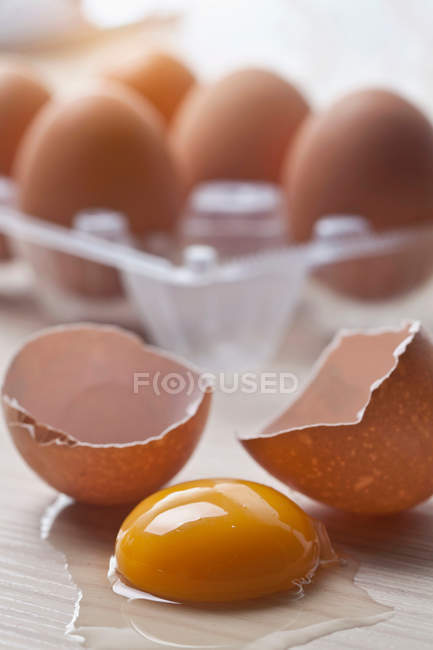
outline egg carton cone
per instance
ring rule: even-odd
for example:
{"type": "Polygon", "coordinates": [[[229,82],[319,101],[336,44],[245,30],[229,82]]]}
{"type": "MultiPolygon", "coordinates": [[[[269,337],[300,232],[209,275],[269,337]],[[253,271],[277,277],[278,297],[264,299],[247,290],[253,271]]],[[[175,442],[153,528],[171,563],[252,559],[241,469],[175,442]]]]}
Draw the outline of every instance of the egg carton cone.
{"type": "Polygon", "coordinates": [[[123,324],[126,312],[131,322],[137,321],[150,340],[157,345],[182,355],[202,367],[214,370],[258,367],[272,358],[286,333],[302,293],[305,281],[310,274],[329,268],[336,264],[362,258],[368,266],[368,260],[395,253],[412,245],[421,245],[429,254],[433,246],[433,227],[426,227],[373,234],[363,219],[351,217],[328,217],[318,222],[314,238],[310,242],[222,259],[211,245],[188,245],[179,260],[175,261],[134,248],[123,216],[104,211],[79,215],[80,227],[69,229],[22,214],[11,205],[3,204],[0,208],[0,232],[13,241],[19,255],[33,267],[36,294],[57,321],[99,320],[123,324]],[[70,280],[62,265],[71,258],[81,271],[80,282],[91,282],[88,295],[81,295],[59,280],[70,280]],[[113,284],[119,281],[123,290],[97,299],[92,294],[93,289],[104,285],[108,277],[113,284]]]}

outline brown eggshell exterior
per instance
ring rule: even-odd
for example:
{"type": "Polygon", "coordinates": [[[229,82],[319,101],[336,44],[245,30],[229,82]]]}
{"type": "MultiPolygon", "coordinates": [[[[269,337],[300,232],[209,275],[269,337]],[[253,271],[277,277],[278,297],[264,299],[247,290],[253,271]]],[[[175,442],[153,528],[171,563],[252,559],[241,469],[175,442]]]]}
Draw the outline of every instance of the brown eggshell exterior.
{"type": "MultiPolygon", "coordinates": [[[[135,94],[120,84],[108,84],[67,102],[51,102],[44,107],[28,130],[17,155],[15,174],[18,186],[18,205],[23,212],[70,228],[74,216],[80,211],[90,208],[115,210],[125,215],[128,220],[131,232],[140,241],[153,231],[171,231],[175,226],[180,206],[180,185],[172,158],[165,143],[160,119],[155,110],[135,94]]],[[[87,281],[92,275],[92,265],[96,276],[101,276],[100,266],[72,258],[67,261],[64,254],[26,247],[27,255],[37,272],[56,286],[80,295],[104,297],[121,293],[117,274],[111,269],[105,269],[105,280],[95,283],[87,281]]]]}
{"type": "MultiPolygon", "coordinates": [[[[291,237],[296,241],[306,241],[312,236],[314,224],[320,217],[328,215],[359,215],[368,219],[374,231],[381,231],[420,224],[433,221],[433,129],[427,118],[414,106],[401,97],[387,90],[374,89],[356,92],[343,98],[319,116],[311,116],[301,127],[284,165],[283,180],[287,191],[291,237]]],[[[378,299],[390,297],[412,289],[431,275],[433,264],[427,250],[418,255],[412,250],[397,252],[394,256],[341,263],[320,272],[320,278],[339,292],[363,299],[378,299]]]]}
{"type": "Polygon", "coordinates": [[[360,257],[350,262],[341,262],[333,264],[314,273],[314,277],[341,295],[348,296],[366,302],[379,302],[405,296],[428,281],[433,271],[433,259],[431,253],[431,242],[430,237],[425,241],[420,240],[416,245],[412,243],[387,255],[360,257]]]}
{"type": "Polygon", "coordinates": [[[18,247],[19,253],[30,264],[37,274],[38,282],[50,290],[52,286],[56,292],[60,290],[63,297],[69,296],[75,301],[77,296],[97,302],[119,298],[123,292],[123,287],[117,270],[79,257],[53,250],[48,250],[42,247],[24,242],[20,242],[18,247]]]}
{"type": "MultiPolygon", "coordinates": [[[[0,68],[0,176],[11,176],[13,163],[18,146],[29,124],[43,105],[48,101],[50,94],[47,88],[29,71],[25,67],[9,64],[0,68]]],[[[0,260],[5,260],[11,258],[11,252],[5,237],[0,234],[0,260]]]]}
{"type": "MultiPolygon", "coordinates": [[[[398,512],[411,507],[429,498],[433,493],[433,348],[430,340],[422,331],[417,333],[399,358],[396,368],[375,390],[360,422],[354,424],[303,426],[280,432],[275,435],[242,440],[243,445],[256,461],[281,481],[312,498],[342,510],[370,515],[380,515],[398,512]]],[[[339,395],[329,396],[322,402],[340,400],[343,406],[353,387],[344,383],[344,368],[336,373],[332,361],[328,369],[326,359],[318,378],[325,396],[327,379],[330,390],[338,391],[333,374],[343,380],[339,395]]],[[[358,362],[361,367],[367,350],[360,351],[358,362]]],[[[308,388],[300,400],[308,399],[308,388]]],[[[308,412],[304,409],[303,419],[307,422],[308,412]]],[[[291,418],[290,408],[284,417],[291,418]]],[[[320,397],[320,391],[312,394],[320,397]]],[[[353,377],[353,368],[348,375],[353,377]]],[[[295,401],[295,418],[297,405],[295,401]]]]}
{"type": "Polygon", "coordinates": [[[4,235],[0,234],[0,262],[6,262],[12,257],[9,245],[7,239],[4,235]]]}
{"type": "Polygon", "coordinates": [[[253,180],[279,182],[284,155],[297,129],[308,113],[309,108],[305,100],[296,88],[274,73],[259,69],[245,69],[233,73],[214,84],[197,92],[190,92],[177,113],[171,129],[170,139],[188,190],[201,181],[217,179],[242,180],[253,180]]]}
{"type": "MultiPolygon", "coordinates": [[[[42,444],[48,430],[43,427],[37,427],[37,439],[31,436],[24,425],[28,424],[35,425],[34,419],[5,403],[4,413],[14,444],[29,466],[50,485],[60,492],[67,494],[80,502],[104,506],[134,503],[159,489],[179,472],[191,456],[200,438],[206,423],[212,394],[206,393],[198,410],[192,418],[169,432],[162,438],[145,443],[122,447],[94,447],[72,444],[66,440],[62,443],[42,444]]],[[[59,432],[51,432],[47,438],[51,439],[51,434],[63,438],[59,432]]]]}
{"type": "MultiPolygon", "coordinates": [[[[131,435],[131,416],[120,396],[116,404],[106,404],[108,412],[114,407],[124,413],[125,431],[115,432],[125,443],[98,443],[104,426],[86,433],[94,442],[81,441],[66,431],[64,426],[59,430],[47,423],[47,413],[55,413],[77,395],[81,401],[73,402],[75,410],[84,409],[87,418],[92,418],[83,400],[85,386],[92,386],[95,381],[118,381],[119,392],[123,385],[122,372],[132,372],[130,365],[161,368],[161,372],[178,371],[193,371],[178,360],[173,360],[144,345],[138,337],[120,329],[93,325],[79,325],[46,330],[23,346],[13,359],[7,371],[2,393],[2,401],[4,417],[15,446],[29,466],[51,486],[81,502],[100,505],[111,505],[135,502],[164,485],[183,467],[195,449],[206,423],[211,400],[211,390],[201,392],[192,412],[182,407],[180,416],[173,405],[173,418],[168,411],[161,415],[159,422],[172,422],[163,434],[156,424],[160,398],[151,391],[144,412],[147,421],[134,420],[133,426],[144,438],[136,439],[134,431],[132,443],[128,439],[131,435]],[[33,402],[39,410],[38,418],[27,409],[33,402]],[[83,367],[82,356],[89,358],[87,367],[83,367]],[[63,393],[69,384],[70,393],[63,393]]],[[[169,395],[161,403],[165,409],[170,409],[171,400],[180,399],[169,395]]],[[[68,421],[75,419],[75,414],[67,414],[68,421]]],[[[191,404],[189,395],[185,395],[186,402],[191,404]]],[[[105,414],[101,412],[100,418],[103,423],[105,414]]],[[[113,400],[111,391],[106,399],[113,400]]]]}
{"type": "Polygon", "coordinates": [[[50,97],[50,92],[32,73],[23,67],[11,65],[0,67],[0,175],[11,176],[13,163],[18,146],[27,128],[37,113],[50,97]]]}
{"type": "Polygon", "coordinates": [[[170,123],[177,109],[187,93],[194,85],[196,80],[192,72],[180,61],[166,53],[155,53],[139,57],[107,72],[107,78],[118,81],[133,89],[154,106],[162,116],[166,124],[170,123]]]}

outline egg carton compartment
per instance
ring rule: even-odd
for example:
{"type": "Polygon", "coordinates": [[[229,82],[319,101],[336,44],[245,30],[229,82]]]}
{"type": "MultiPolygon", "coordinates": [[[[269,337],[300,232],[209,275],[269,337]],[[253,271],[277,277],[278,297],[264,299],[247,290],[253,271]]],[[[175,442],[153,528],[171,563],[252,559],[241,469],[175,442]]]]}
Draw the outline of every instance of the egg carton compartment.
{"type": "MultiPolygon", "coordinates": [[[[306,295],[304,290],[306,278],[318,273],[324,283],[336,283],[332,274],[337,268],[344,277],[349,277],[354,262],[367,272],[370,265],[379,264],[378,271],[387,261],[404,274],[409,272],[415,254],[419,268],[414,279],[419,283],[432,272],[433,229],[428,227],[373,234],[364,220],[356,217],[327,217],[318,222],[314,239],[308,243],[274,248],[275,243],[260,250],[261,235],[255,243],[256,253],[250,246],[238,256],[226,255],[220,241],[219,247],[208,245],[190,244],[167,257],[135,249],[122,215],[102,211],[78,215],[74,230],[54,225],[20,213],[9,204],[0,207],[0,231],[11,240],[20,258],[33,268],[35,295],[57,322],[91,320],[116,323],[141,328],[153,343],[182,355],[200,366],[211,369],[255,368],[272,358],[286,333],[301,297],[306,295]],[[401,260],[410,266],[400,268],[401,260]]],[[[399,318],[420,315],[408,313],[401,307],[399,318]]],[[[247,219],[243,225],[251,233],[251,222],[247,219]]],[[[384,277],[395,282],[394,272],[384,277]]],[[[234,233],[228,233],[226,241],[231,242],[234,233]]]]}

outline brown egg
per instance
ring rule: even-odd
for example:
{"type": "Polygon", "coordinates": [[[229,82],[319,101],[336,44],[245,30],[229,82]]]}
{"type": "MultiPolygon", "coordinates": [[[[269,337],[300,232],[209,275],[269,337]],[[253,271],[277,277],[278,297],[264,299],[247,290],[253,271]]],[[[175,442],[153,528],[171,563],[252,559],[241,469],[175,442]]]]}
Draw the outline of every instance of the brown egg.
{"type": "MultiPolygon", "coordinates": [[[[5,64],[0,67],[0,176],[10,176],[15,155],[18,145],[26,129],[38,111],[49,98],[50,94],[48,90],[32,72],[23,66],[12,64],[5,64]]],[[[10,258],[10,251],[6,239],[0,234],[0,260],[10,258]]]]}
{"type": "Polygon", "coordinates": [[[7,370],[2,390],[3,408],[7,425],[17,449],[33,470],[56,489],[82,502],[107,505],[135,502],[159,488],[176,474],[190,457],[200,437],[206,422],[211,396],[207,388],[202,386],[197,371],[186,364],[143,344],[140,338],[118,328],[88,324],[48,329],[28,340],[13,358],[7,370]],[[189,390],[175,390],[166,379],[171,376],[177,378],[180,386],[184,381],[189,390]]]}
{"type": "Polygon", "coordinates": [[[16,65],[5,65],[0,67],[0,175],[10,176],[13,162],[18,145],[26,129],[38,111],[49,99],[50,93],[40,80],[24,67],[16,65]]]}
{"type": "Polygon", "coordinates": [[[142,55],[107,72],[107,78],[118,81],[125,84],[136,91],[156,108],[163,117],[166,123],[170,123],[178,107],[186,94],[195,83],[195,78],[192,72],[180,61],[167,53],[159,52],[151,54],[142,55]]]}
{"type": "MultiPolygon", "coordinates": [[[[321,115],[310,117],[299,130],[293,147],[289,150],[285,164],[284,179],[289,201],[291,235],[297,241],[305,241],[312,236],[314,224],[320,217],[328,215],[359,215],[368,219],[374,231],[380,231],[418,225],[433,220],[433,129],[426,117],[414,106],[393,92],[378,89],[359,91],[344,97],[321,115]]],[[[419,257],[411,251],[404,251],[384,259],[363,259],[358,263],[340,264],[321,275],[335,288],[360,298],[382,298],[409,290],[430,274],[431,266],[425,255],[419,257]]]]}
{"type": "Polygon", "coordinates": [[[171,142],[181,168],[188,189],[200,181],[217,179],[279,181],[282,161],[295,132],[309,110],[305,99],[291,84],[270,71],[258,69],[244,69],[233,73],[214,84],[197,92],[190,93],[183,103],[174,121],[171,132],[171,142]]]}
{"type": "MultiPolygon", "coordinates": [[[[156,111],[133,92],[115,83],[100,86],[69,101],[53,101],[47,104],[34,121],[27,133],[19,150],[15,167],[15,175],[18,185],[18,205],[23,212],[68,227],[72,225],[74,216],[80,211],[90,208],[110,209],[121,213],[127,217],[131,232],[140,243],[153,231],[172,231],[178,216],[180,197],[178,181],[174,165],[165,142],[160,119],[156,111]]],[[[44,260],[45,250],[41,255],[34,250],[33,262],[39,273],[48,277],[58,286],[66,287],[76,293],[94,296],[120,292],[117,283],[113,282],[113,272],[107,273],[107,281],[98,282],[96,287],[82,278],[79,259],[71,271],[62,255],[52,254],[44,260]]]]}
{"type": "Polygon", "coordinates": [[[280,480],[312,498],[337,508],[352,512],[379,515],[408,509],[433,495],[433,345],[417,321],[395,329],[342,333],[326,350],[309,385],[297,400],[261,433],[242,440],[244,447],[263,467],[280,480]]]}
{"type": "Polygon", "coordinates": [[[152,108],[139,100],[135,94],[115,85],[106,85],[68,101],[50,102],[37,116],[19,149],[15,173],[19,188],[19,205],[24,212],[69,227],[76,213],[86,208],[108,208],[124,213],[128,218],[132,232],[140,237],[154,230],[165,231],[172,229],[178,215],[179,199],[175,169],[161,133],[157,126],[158,119],[152,108]]]}

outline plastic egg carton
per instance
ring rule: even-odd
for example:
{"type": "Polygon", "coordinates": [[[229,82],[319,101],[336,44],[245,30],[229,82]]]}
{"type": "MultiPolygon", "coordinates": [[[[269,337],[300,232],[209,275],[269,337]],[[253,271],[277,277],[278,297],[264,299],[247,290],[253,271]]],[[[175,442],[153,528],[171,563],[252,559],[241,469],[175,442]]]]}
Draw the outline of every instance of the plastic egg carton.
{"type": "MultiPolygon", "coordinates": [[[[122,324],[135,317],[151,341],[161,347],[175,352],[208,369],[254,368],[272,358],[286,332],[300,298],[306,278],[316,270],[346,260],[387,255],[419,242],[433,244],[433,228],[422,228],[373,235],[364,220],[356,217],[328,217],[318,222],[314,240],[303,245],[283,246],[286,236],[281,212],[265,202],[267,187],[252,188],[242,184],[234,189],[219,187],[224,194],[224,204],[232,216],[225,221],[214,184],[203,189],[209,200],[190,204],[183,232],[183,246],[168,256],[136,250],[127,229],[126,222],[120,215],[104,212],[79,215],[73,229],[53,225],[20,213],[6,203],[0,206],[0,230],[14,242],[19,256],[30,260],[29,249],[46,259],[55,254],[57,261],[75,258],[86,282],[97,282],[98,271],[110,269],[119,277],[124,289],[124,295],[97,299],[70,291],[55,282],[56,266],[47,274],[36,271],[34,279],[36,295],[57,321],[97,320],[122,324]],[[207,245],[193,244],[197,219],[203,219],[201,238],[207,245]],[[272,208],[281,218],[270,219],[266,209],[272,208]],[[237,238],[239,255],[234,257],[233,242],[237,238]]],[[[152,248],[165,248],[159,240],[154,240],[152,248]]]]}

